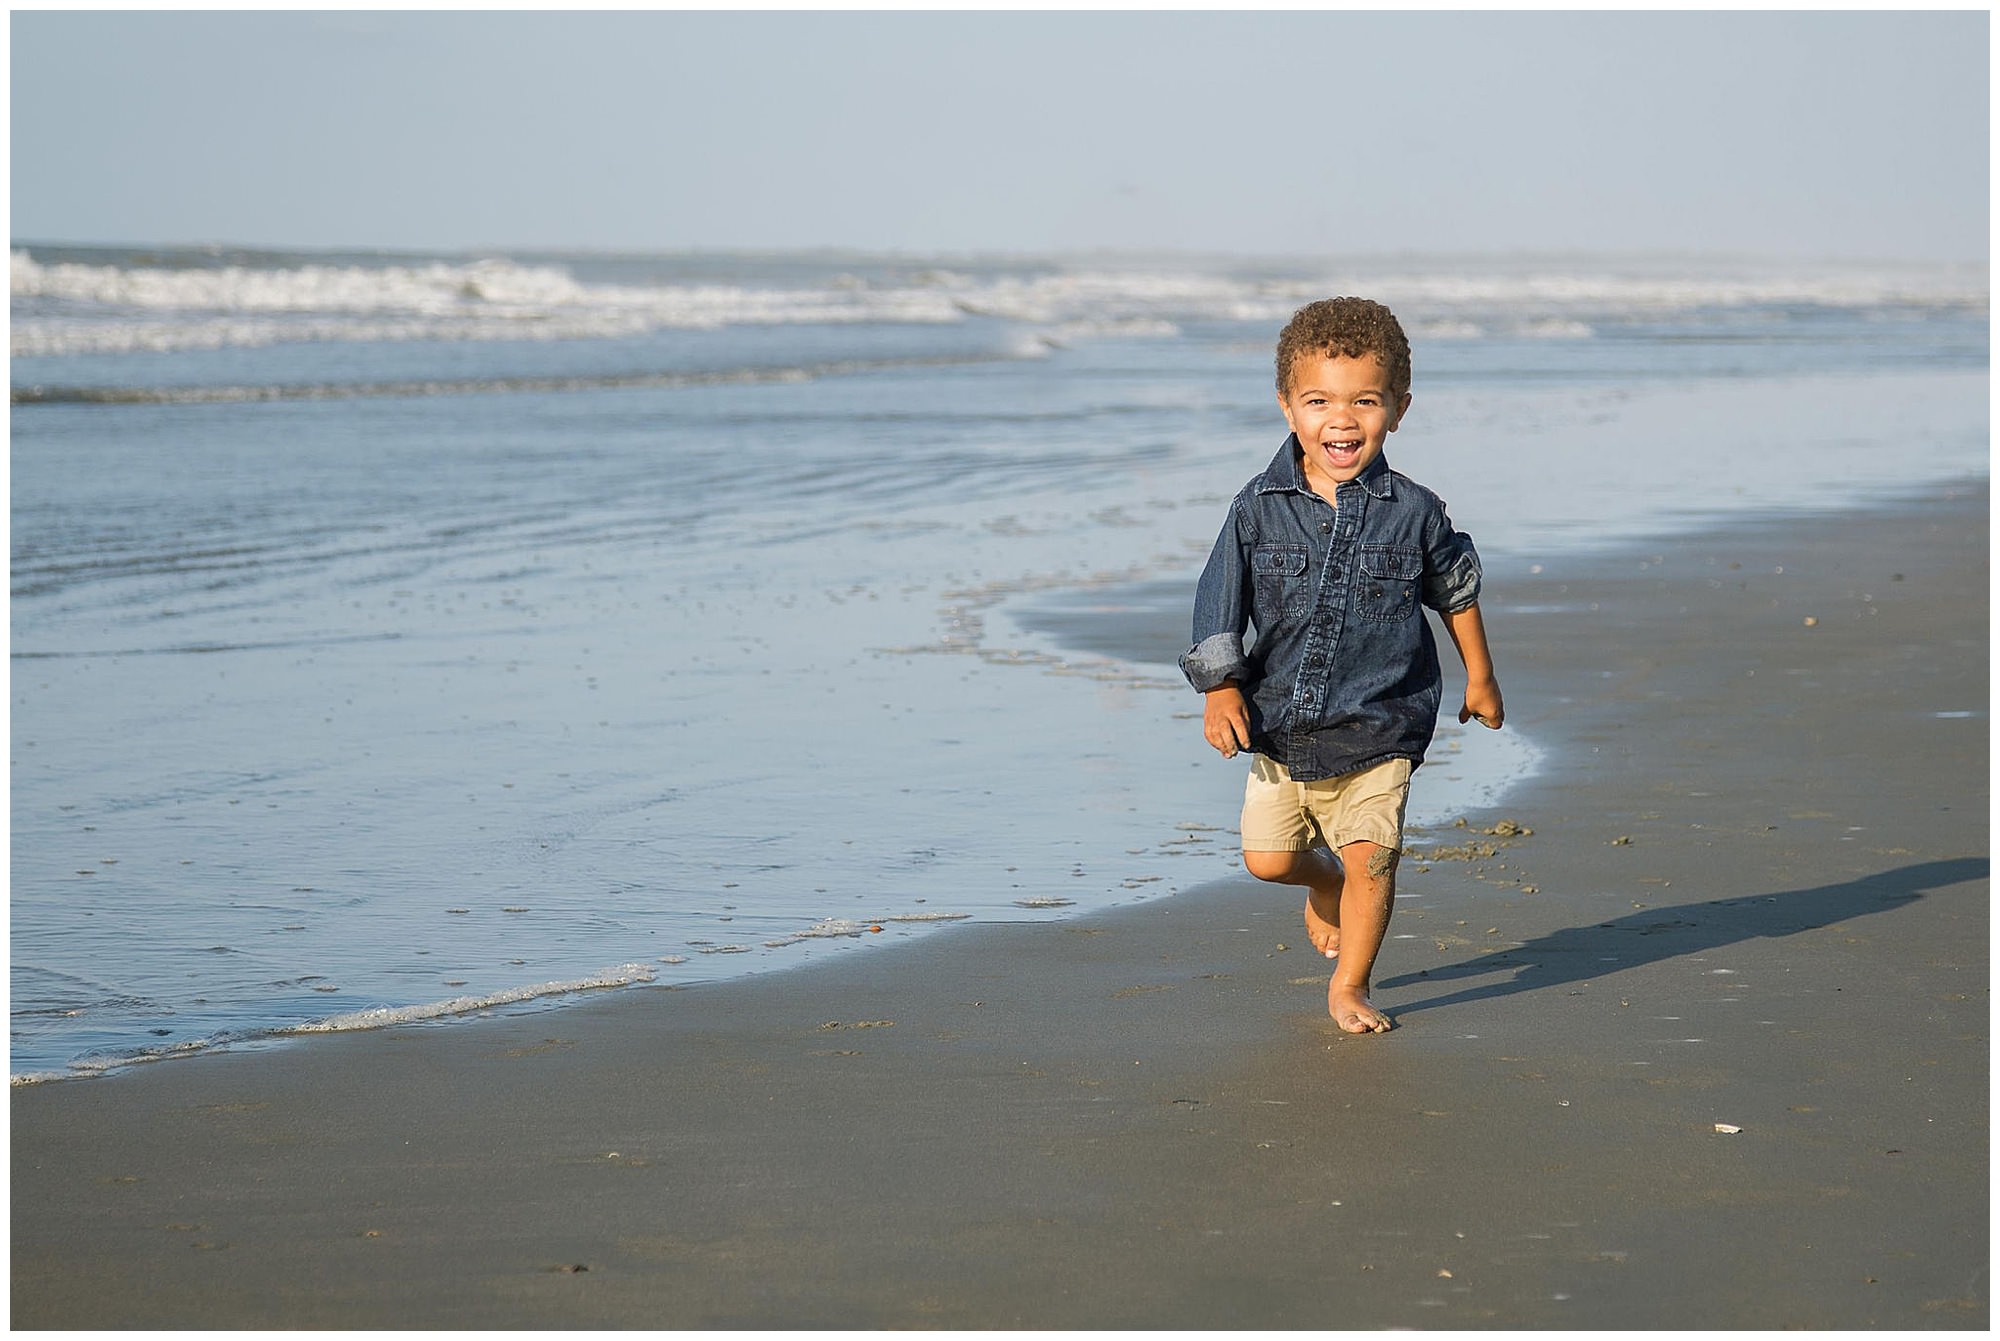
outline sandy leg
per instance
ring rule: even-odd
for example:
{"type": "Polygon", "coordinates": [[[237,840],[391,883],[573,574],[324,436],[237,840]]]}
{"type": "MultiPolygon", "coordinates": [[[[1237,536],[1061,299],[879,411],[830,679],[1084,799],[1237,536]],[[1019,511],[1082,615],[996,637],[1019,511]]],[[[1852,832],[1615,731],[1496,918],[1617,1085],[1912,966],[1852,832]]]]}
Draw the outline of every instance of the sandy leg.
{"type": "Polygon", "coordinates": [[[1395,872],[1400,854],[1394,849],[1363,841],[1344,846],[1341,857],[1347,874],[1340,895],[1340,923],[1345,953],[1333,975],[1328,988],[1328,1012],[1342,1030],[1351,1033],[1377,1033],[1389,1030],[1393,1022],[1368,999],[1374,961],[1383,942],[1393,907],[1395,872]]]}
{"type": "Polygon", "coordinates": [[[1328,1011],[1343,1030],[1352,1033],[1378,1033],[1392,1028],[1392,1023],[1367,997],[1375,958],[1385,936],[1394,894],[1394,875],[1398,852],[1368,841],[1346,845],[1339,856],[1320,849],[1299,852],[1245,850],[1245,870],[1260,880],[1308,887],[1305,914],[1308,935],[1323,955],[1340,960],[1329,985],[1328,1011]]]}

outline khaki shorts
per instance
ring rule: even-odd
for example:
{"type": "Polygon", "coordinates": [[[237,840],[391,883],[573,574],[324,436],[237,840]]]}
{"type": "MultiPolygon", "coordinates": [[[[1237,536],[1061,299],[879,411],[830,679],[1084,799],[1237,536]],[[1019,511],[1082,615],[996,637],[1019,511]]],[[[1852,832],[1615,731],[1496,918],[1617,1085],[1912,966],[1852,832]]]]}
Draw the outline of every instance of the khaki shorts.
{"type": "Polygon", "coordinates": [[[1317,846],[1337,850],[1356,841],[1369,841],[1400,852],[1403,824],[1412,765],[1408,759],[1392,759],[1354,773],[1303,783],[1293,781],[1284,764],[1254,753],[1241,816],[1242,847],[1247,851],[1303,851],[1317,846]]]}

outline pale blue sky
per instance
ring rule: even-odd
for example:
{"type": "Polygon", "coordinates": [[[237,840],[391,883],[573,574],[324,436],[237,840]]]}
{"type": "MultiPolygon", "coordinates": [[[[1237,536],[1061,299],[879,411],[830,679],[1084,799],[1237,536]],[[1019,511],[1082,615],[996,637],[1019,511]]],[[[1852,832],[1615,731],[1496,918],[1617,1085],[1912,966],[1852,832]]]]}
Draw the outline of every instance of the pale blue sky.
{"type": "Polygon", "coordinates": [[[1985,13],[1035,13],[15,12],[12,16],[12,237],[23,240],[450,248],[529,246],[634,249],[833,246],[902,251],[1118,247],[1316,254],[1656,250],[1984,261],[1988,243],[1989,16],[1985,13]]]}

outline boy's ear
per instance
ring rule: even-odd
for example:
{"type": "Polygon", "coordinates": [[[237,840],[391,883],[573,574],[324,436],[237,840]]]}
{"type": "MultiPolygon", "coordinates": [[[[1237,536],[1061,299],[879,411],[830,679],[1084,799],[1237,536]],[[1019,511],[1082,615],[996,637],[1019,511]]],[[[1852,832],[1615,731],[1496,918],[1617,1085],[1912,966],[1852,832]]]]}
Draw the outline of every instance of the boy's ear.
{"type": "Polygon", "coordinates": [[[1394,418],[1388,430],[1392,432],[1399,426],[1409,410],[1413,398],[1411,393],[1405,392],[1400,399],[1394,418]]]}

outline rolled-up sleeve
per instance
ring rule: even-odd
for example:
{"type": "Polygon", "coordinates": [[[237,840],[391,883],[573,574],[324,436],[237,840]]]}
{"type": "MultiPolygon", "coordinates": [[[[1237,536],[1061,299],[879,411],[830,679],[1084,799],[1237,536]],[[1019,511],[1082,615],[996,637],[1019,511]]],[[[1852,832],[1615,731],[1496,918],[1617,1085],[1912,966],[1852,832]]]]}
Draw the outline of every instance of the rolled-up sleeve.
{"type": "Polygon", "coordinates": [[[1445,614],[1455,614],[1475,604],[1479,597],[1483,576],[1481,560],[1470,536],[1455,529],[1441,504],[1426,527],[1425,544],[1426,552],[1423,603],[1445,614]]]}
{"type": "Polygon", "coordinates": [[[1243,635],[1219,632],[1197,643],[1180,657],[1180,666],[1189,682],[1197,691],[1206,692],[1233,680],[1241,684],[1247,672],[1243,635]]]}
{"type": "Polygon", "coordinates": [[[1193,688],[1204,693],[1232,680],[1242,683],[1247,679],[1248,668],[1244,640],[1248,625],[1249,604],[1245,588],[1249,572],[1239,506],[1234,503],[1197,585],[1193,614],[1192,645],[1180,658],[1179,665],[1193,688]]]}

